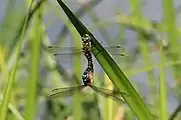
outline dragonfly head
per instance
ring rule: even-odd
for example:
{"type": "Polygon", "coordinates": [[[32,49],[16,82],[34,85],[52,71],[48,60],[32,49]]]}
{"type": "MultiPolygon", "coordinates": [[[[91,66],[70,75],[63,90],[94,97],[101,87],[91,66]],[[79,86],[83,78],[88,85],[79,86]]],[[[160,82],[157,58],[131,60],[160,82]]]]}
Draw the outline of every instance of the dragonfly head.
{"type": "Polygon", "coordinates": [[[82,37],[82,40],[85,44],[85,42],[89,42],[91,39],[91,38],[88,34],[84,34],[82,37]]]}

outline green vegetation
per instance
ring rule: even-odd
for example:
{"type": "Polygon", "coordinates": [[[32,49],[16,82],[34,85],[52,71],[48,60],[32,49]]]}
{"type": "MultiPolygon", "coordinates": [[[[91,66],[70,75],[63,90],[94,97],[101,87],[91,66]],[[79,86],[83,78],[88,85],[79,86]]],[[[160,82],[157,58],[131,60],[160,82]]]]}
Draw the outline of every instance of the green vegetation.
{"type": "Polygon", "coordinates": [[[46,0],[32,1],[34,0],[25,0],[19,4],[14,1],[7,0],[5,12],[0,24],[0,120],[33,120],[40,118],[43,120],[61,120],[71,118],[75,120],[98,120],[102,119],[107,120],[132,120],[136,118],[143,120],[152,120],[156,119],[161,120],[179,120],[181,116],[179,116],[180,109],[180,105],[171,113],[168,112],[167,102],[167,95],[175,93],[178,97],[178,102],[181,98],[181,82],[180,49],[179,44],[180,30],[175,23],[176,19],[175,9],[171,0],[162,0],[163,18],[162,22],[154,22],[145,18],[141,11],[141,5],[139,0],[129,0],[130,15],[126,15],[123,11],[115,7],[116,13],[113,20],[108,22],[100,19],[98,14],[93,9],[104,1],[95,2],[91,2],[87,4],[79,3],[82,7],[76,12],[69,8],[70,1],[57,0],[56,3],[46,0]],[[67,58],[61,57],[54,57],[52,52],[47,48],[53,40],[51,40],[48,32],[50,28],[54,35],[57,31],[56,27],[52,30],[51,25],[55,24],[57,19],[65,26],[60,28],[61,31],[54,42],[54,45],[64,47],[64,42],[69,42],[66,37],[71,34],[71,45],[77,48],[81,48],[81,36],[87,33],[92,37],[92,51],[95,58],[94,62],[99,64],[102,70],[98,72],[97,65],[94,75],[94,84],[103,88],[114,89],[127,93],[122,96],[125,101],[125,105],[117,101],[104,97],[93,91],[87,94],[74,91],[70,98],[63,97],[56,99],[48,99],[53,88],[69,86],[75,86],[81,82],[81,76],[87,62],[82,62],[81,55],[72,54],[72,58],[68,59],[63,62],[58,62],[67,58]],[[112,57],[106,50],[99,37],[94,34],[98,31],[106,43],[110,46],[120,44],[126,49],[127,44],[125,32],[128,29],[135,33],[135,39],[131,42],[135,41],[136,45],[134,52],[125,51],[125,56],[112,57]],[[170,78],[169,83],[174,81],[174,88],[170,88],[166,85],[167,69],[172,70],[172,81],[170,78]],[[147,78],[140,77],[142,82],[141,86],[131,79],[142,73],[146,74],[147,78]],[[86,21],[81,20],[80,16],[88,16],[93,22],[93,26],[85,25],[86,21]],[[118,29],[116,35],[112,35],[106,29],[115,24],[118,29]],[[149,91],[146,96],[141,95],[145,84],[143,83],[147,83],[149,91]],[[155,63],[153,59],[153,54],[156,54],[159,58],[155,63]],[[51,17],[52,13],[56,15],[56,19],[51,17]],[[141,59],[141,65],[136,61],[141,59]],[[168,39],[168,44],[163,43],[168,39]],[[161,33],[167,33],[166,37],[161,33]],[[153,73],[157,71],[157,76],[153,73]],[[63,67],[67,65],[70,67],[63,67]]]}

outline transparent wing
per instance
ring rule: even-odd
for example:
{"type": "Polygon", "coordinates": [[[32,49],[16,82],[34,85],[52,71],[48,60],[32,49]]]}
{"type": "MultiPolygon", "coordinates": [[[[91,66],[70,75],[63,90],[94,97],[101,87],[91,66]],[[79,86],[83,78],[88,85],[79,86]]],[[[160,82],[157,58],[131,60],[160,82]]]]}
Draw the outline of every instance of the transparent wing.
{"type": "Polygon", "coordinates": [[[53,46],[49,46],[48,45],[47,50],[53,53],[67,54],[77,54],[75,53],[79,54],[77,53],[81,54],[82,52],[82,48],[72,47],[67,47],[53,46]]]}
{"type": "Polygon", "coordinates": [[[80,91],[85,87],[87,86],[81,85],[81,86],[77,86],[64,88],[57,88],[53,89],[51,94],[49,96],[50,98],[65,97],[71,96],[74,92],[75,91],[80,91]]]}
{"type": "Polygon", "coordinates": [[[122,103],[126,103],[125,102],[122,98],[122,95],[126,96],[124,95],[129,96],[128,94],[123,92],[111,90],[106,89],[97,87],[92,85],[89,85],[94,91],[100,94],[105,97],[109,97],[116,101],[118,101],[122,103]]]}
{"type": "MultiPolygon", "coordinates": [[[[66,47],[52,46],[48,46],[47,50],[53,53],[55,54],[53,55],[69,55],[78,54],[82,54],[82,48],[70,47],[66,47]]],[[[117,46],[109,46],[103,47],[112,55],[119,55],[124,56],[125,52],[125,51],[124,47],[120,45],[115,45],[117,46]]]]}

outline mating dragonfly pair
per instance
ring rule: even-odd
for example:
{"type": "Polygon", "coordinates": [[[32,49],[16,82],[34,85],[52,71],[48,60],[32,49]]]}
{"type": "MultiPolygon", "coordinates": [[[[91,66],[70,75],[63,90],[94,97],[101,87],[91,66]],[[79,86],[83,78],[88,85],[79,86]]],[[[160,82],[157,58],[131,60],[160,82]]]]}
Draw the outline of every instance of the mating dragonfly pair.
{"type": "MultiPolygon", "coordinates": [[[[82,49],[78,49],[69,47],[70,48],[65,48],[50,46],[48,47],[51,51],[56,52],[52,55],[56,56],[59,55],[63,55],[66,53],[56,53],[57,52],[64,49],[73,49],[73,52],[69,53],[70,55],[75,54],[84,53],[84,56],[87,58],[88,62],[88,66],[84,72],[82,76],[83,85],[76,86],[72,87],[62,88],[56,88],[52,90],[52,94],[48,97],[53,98],[64,96],[68,96],[74,93],[74,91],[82,91],[85,87],[89,87],[93,89],[96,92],[100,94],[105,97],[109,97],[114,98],[112,99],[122,102],[124,101],[120,98],[123,95],[127,95],[127,94],[123,92],[110,90],[94,86],[93,84],[92,86],[92,78],[94,70],[93,66],[92,55],[91,37],[87,34],[86,34],[82,36],[82,49]]],[[[121,52],[123,49],[125,53],[125,51],[123,48],[123,47],[117,45],[117,46],[106,47],[106,50],[111,53],[113,52],[114,50],[113,55],[118,55],[123,56],[123,54],[121,52]],[[114,52],[116,51],[117,53],[114,52]]],[[[67,52],[66,54],[68,54],[67,52]]]]}

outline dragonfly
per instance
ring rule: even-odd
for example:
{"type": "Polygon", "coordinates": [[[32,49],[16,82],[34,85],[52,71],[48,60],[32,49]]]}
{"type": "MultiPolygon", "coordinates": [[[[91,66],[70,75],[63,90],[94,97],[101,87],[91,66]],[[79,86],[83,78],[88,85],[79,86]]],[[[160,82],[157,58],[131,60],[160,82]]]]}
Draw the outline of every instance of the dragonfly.
{"type": "Polygon", "coordinates": [[[83,85],[76,86],[63,88],[57,88],[53,89],[51,94],[49,96],[50,99],[61,97],[65,97],[68,96],[73,95],[74,92],[77,91],[81,92],[84,88],[88,87],[92,88],[95,92],[107,98],[108,97],[112,98],[113,100],[118,101],[122,103],[126,103],[125,102],[122,98],[122,96],[130,96],[127,93],[118,91],[111,90],[102,88],[92,85],[92,74],[89,73],[92,72],[86,69],[82,76],[83,85]]]}

